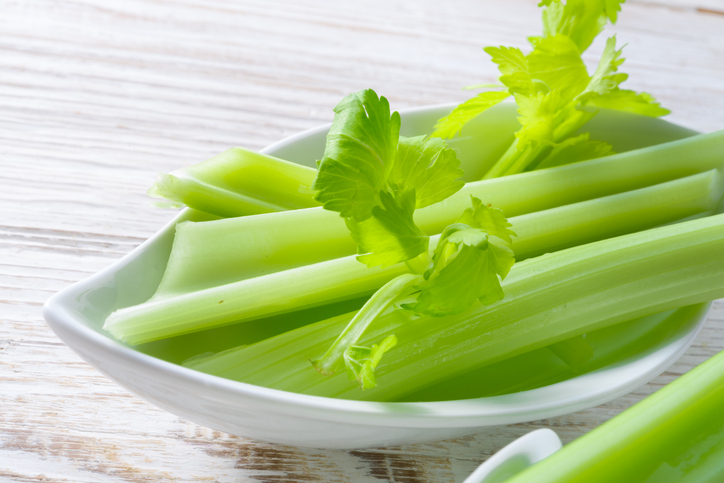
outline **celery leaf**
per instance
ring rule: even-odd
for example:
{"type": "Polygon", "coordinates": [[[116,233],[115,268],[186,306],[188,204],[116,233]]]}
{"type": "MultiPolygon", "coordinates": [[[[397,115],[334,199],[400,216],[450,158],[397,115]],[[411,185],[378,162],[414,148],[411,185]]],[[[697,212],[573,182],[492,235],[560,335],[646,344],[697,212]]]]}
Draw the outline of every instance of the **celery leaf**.
{"type": "Polygon", "coordinates": [[[451,113],[439,120],[432,135],[438,137],[448,139],[457,135],[465,124],[489,108],[499,103],[511,95],[506,91],[487,91],[481,93],[457,106],[451,113]]]}
{"type": "Polygon", "coordinates": [[[383,191],[378,194],[382,206],[374,206],[371,211],[371,217],[363,221],[345,220],[352,237],[358,245],[358,251],[361,255],[356,258],[369,267],[381,266],[386,267],[409,260],[428,250],[430,238],[415,225],[413,218],[416,202],[415,189],[410,189],[394,193],[383,191]]]}
{"type": "Polygon", "coordinates": [[[491,60],[496,63],[501,74],[500,82],[507,87],[510,93],[517,93],[525,95],[530,95],[536,91],[529,71],[527,59],[520,49],[512,47],[499,46],[501,47],[489,47],[482,49],[491,56],[491,60]]]}
{"type": "Polygon", "coordinates": [[[535,142],[543,142],[552,143],[556,117],[559,108],[560,100],[560,94],[556,91],[552,91],[548,93],[540,92],[533,96],[528,97],[521,95],[516,95],[515,98],[520,116],[518,119],[522,127],[514,134],[518,139],[518,149],[521,150],[527,146],[535,142]]]}
{"type": "Polygon", "coordinates": [[[490,234],[499,238],[509,244],[512,242],[511,236],[517,236],[516,233],[509,229],[512,225],[509,223],[502,210],[485,204],[478,198],[471,196],[471,206],[465,210],[455,223],[460,224],[465,224],[478,229],[482,229],[490,234]]]}
{"type": "MultiPolygon", "coordinates": [[[[435,134],[447,138],[455,136],[466,123],[509,94],[514,95],[519,108],[522,129],[516,135],[517,150],[508,150],[486,174],[486,178],[519,173],[537,165],[550,153],[550,148],[568,138],[596,114],[596,109],[581,109],[586,106],[605,107],[656,116],[669,113],[644,94],[625,94],[618,86],[628,78],[627,74],[617,72],[623,61],[621,48],[617,50],[615,36],[609,39],[593,76],[589,76],[582,54],[609,22],[615,23],[624,0],[565,0],[541,0],[543,29],[541,35],[527,38],[534,49],[527,56],[517,47],[487,47],[483,50],[489,54],[501,73],[499,80],[507,88],[507,92],[486,92],[461,104],[448,116],[439,120],[435,134]]],[[[602,145],[588,147],[597,152],[602,152],[602,145]]]]}
{"type": "Polygon", "coordinates": [[[662,116],[671,112],[660,106],[660,103],[656,101],[654,97],[647,93],[643,92],[637,93],[631,90],[627,90],[617,88],[602,95],[593,96],[587,99],[586,105],[618,110],[654,117],[662,116]]]}
{"type": "Polygon", "coordinates": [[[573,137],[556,144],[548,155],[534,169],[540,169],[564,165],[580,161],[588,160],[615,154],[611,145],[602,141],[590,140],[590,133],[586,133],[573,137]]]}
{"type": "Polygon", "coordinates": [[[446,199],[464,186],[464,182],[459,179],[464,173],[460,167],[460,162],[455,151],[447,147],[446,143],[440,138],[429,138],[424,136],[409,138],[400,137],[396,160],[387,180],[388,185],[394,190],[402,190],[414,189],[416,197],[416,208],[422,208],[446,199]]]}
{"type": "Polygon", "coordinates": [[[320,162],[318,172],[313,187],[317,192],[314,198],[322,203],[325,209],[339,212],[341,216],[359,221],[369,218],[373,207],[377,204],[377,195],[393,165],[396,155],[400,124],[400,118],[397,112],[390,114],[389,102],[383,97],[378,97],[373,90],[369,89],[346,96],[335,108],[335,117],[328,135],[324,156],[320,162]]]}
{"type": "Polygon", "coordinates": [[[582,96],[581,102],[585,102],[587,96],[591,97],[596,94],[601,95],[605,94],[615,89],[624,81],[628,78],[628,74],[617,73],[619,66],[626,60],[620,57],[622,53],[622,49],[616,50],[616,38],[613,36],[607,39],[605,47],[596,70],[582,96]]]}
{"type": "Polygon", "coordinates": [[[457,222],[477,228],[483,229],[491,235],[495,236],[509,243],[512,243],[511,236],[517,236],[510,228],[512,226],[507,220],[502,210],[490,206],[483,203],[480,199],[471,196],[472,207],[466,209],[457,221],[457,222]]]}
{"type": "Polygon", "coordinates": [[[577,46],[569,37],[561,34],[546,37],[536,44],[535,49],[528,55],[527,60],[531,76],[546,83],[549,89],[558,91],[563,99],[572,99],[582,92],[589,83],[589,77],[577,46]]]}
{"type": "Polygon", "coordinates": [[[616,23],[618,13],[621,9],[621,5],[626,1],[624,0],[604,0],[604,10],[607,16],[612,24],[616,23]]]}
{"type": "Polygon", "coordinates": [[[582,53],[589,47],[595,38],[604,28],[609,18],[606,14],[605,0],[569,0],[564,4],[558,0],[551,0],[547,5],[542,14],[543,28],[543,37],[532,37],[532,42],[534,46],[543,39],[561,34],[571,39],[582,53]]]}
{"type": "Polygon", "coordinates": [[[515,261],[513,252],[507,245],[515,235],[501,210],[489,207],[476,198],[472,197],[472,207],[466,209],[456,223],[448,226],[443,232],[433,255],[433,266],[425,274],[426,281],[418,286],[420,291],[415,302],[401,305],[406,309],[421,315],[443,316],[461,313],[478,301],[487,305],[504,297],[500,281],[504,279],[515,261]]]}
{"type": "Polygon", "coordinates": [[[428,275],[429,281],[421,286],[416,302],[402,305],[404,308],[421,315],[442,316],[457,314],[469,309],[476,301],[486,304],[490,304],[504,297],[500,281],[505,278],[514,262],[513,252],[506,246],[494,243],[486,231],[463,224],[454,224],[447,227],[441,237],[433,256],[433,267],[428,275]]]}
{"type": "MultiPolygon", "coordinates": [[[[338,212],[345,220],[353,238],[358,243],[359,261],[369,266],[388,266],[407,261],[424,253],[426,258],[429,244],[428,236],[415,225],[413,218],[414,210],[443,200],[458,191],[464,184],[459,178],[463,175],[457,153],[441,139],[422,136],[407,138],[399,137],[400,119],[398,112],[391,113],[387,100],[368,89],[345,97],[335,108],[335,117],[328,135],[324,157],[319,163],[319,170],[313,185],[317,200],[323,202],[325,209],[338,212]]],[[[418,270],[425,271],[427,262],[423,260],[418,270]]]]}

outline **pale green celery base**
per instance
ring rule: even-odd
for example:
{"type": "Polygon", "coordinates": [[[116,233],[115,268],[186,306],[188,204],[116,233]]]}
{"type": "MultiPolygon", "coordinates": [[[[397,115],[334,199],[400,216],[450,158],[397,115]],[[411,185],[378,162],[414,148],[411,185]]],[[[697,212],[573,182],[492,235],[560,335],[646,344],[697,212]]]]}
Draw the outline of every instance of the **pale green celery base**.
{"type": "Polygon", "coordinates": [[[308,361],[322,355],[351,317],[342,316],[286,333],[239,350],[232,350],[192,364],[193,368],[219,376],[268,387],[321,396],[384,401],[395,400],[444,379],[584,333],[636,317],[719,298],[724,295],[724,214],[577,247],[516,264],[504,282],[505,299],[490,306],[479,306],[461,315],[444,318],[422,318],[414,320],[400,310],[382,317],[371,327],[361,343],[370,343],[395,333],[399,342],[378,367],[378,387],[364,391],[351,385],[344,375],[322,376],[312,369],[308,361]]]}
{"type": "MultiPolygon", "coordinates": [[[[724,131],[580,163],[491,180],[469,183],[459,192],[446,200],[415,212],[416,223],[428,234],[440,233],[449,224],[455,221],[470,204],[470,194],[503,210],[508,218],[636,189],[724,166],[724,131]]],[[[216,285],[231,280],[239,280],[356,253],[356,248],[342,219],[336,213],[314,208],[284,214],[278,213],[223,220],[183,227],[176,238],[167,269],[158,291],[158,297],[216,285]]]]}
{"type": "Polygon", "coordinates": [[[678,483],[719,483],[724,475],[724,361],[724,351],[601,426],[571,443],[558,452],[511,479],[506,483],[606,483],[613,482],[678,483]]]}
{"type": "MultiPolygon", "coordinates": [[[[350,256],[269,274],[236,282],[215,263],[216,253],[203,252],[198,260],[189,259],[186,275],[187,287],[198,290],[184,294],[179,286],[172,292],[163,280],[161,286],[166,288],[166,294],[161,289],[149,302],[114,312],[107,319],[105,329],[131,345],[231,323],[317,306],[369,294],[395,277],[408,271],[404,264],[382,269],[369,269],[350,256]],[[231,282],[223,285],[208,287],[225,281],[231,282]]],[[[629,232],[648,228],[714,209],[722,195],[720,176],[715,170],[634,191],[509,219],[516,234],[512,247],[518,260],[543,253],[629,232]]],[[[262,272],[265,263],[275,266],[273,257],[262,261],[248,261],[262,272]]],[[[179,235],[202,224],[183,223],[179,225],[179,235]]],[[[178,254],[186,245],[178,240],[174,249],[178,254]]],[[[272,215],[279,218],[291,217],[291,211],[272,215]]],[[[255,231],[249,231],[250,244],[254,243],[255,231]]],[[[234,274],[234,261],[229,260],[227,265],[234,274]]],[[[214,237],[224,237],[224,231],[219,231],[214,237]]],[[[279,222],[278,227],[281,235],[284,225],[279,222]]],[[[228,235],[236,241],[240,238],[235,235],[228,235]]],[[[431,247],[437,243],[433,237],[431,247]]]]}
{"type": "Polygon", "coordinates": [[[312,197],[313,192],[311,186],[316,176],[316,170],[269,156],[239,148],[233,148],[203,162],[177,170],[169,174],[161,174],[148,194],[159,196],[182,203],[195,209],[220,216],[228,217],[320,206],[312,197]]]}

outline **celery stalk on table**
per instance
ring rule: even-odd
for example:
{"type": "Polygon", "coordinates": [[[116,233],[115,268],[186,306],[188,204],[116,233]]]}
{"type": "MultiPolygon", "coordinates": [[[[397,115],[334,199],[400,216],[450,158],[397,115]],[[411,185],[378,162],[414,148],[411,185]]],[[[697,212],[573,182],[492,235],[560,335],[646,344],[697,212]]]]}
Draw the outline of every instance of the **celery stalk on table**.
{"type": "Polygon", "coordinates": [[[724,481],[724,371],[724,352],[721,352],[637,404],[543,460],[505,481],[511,483],[602,483],[625,481],[648,483],[716,483],[724,481]]]}

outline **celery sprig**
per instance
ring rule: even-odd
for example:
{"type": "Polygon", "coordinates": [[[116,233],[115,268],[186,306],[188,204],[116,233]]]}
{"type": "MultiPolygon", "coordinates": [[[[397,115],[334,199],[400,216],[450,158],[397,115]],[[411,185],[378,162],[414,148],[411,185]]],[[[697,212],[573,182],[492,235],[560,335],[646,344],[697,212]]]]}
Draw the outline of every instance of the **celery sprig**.
{"type": "Polygon", "coordinates": [[[629,77],[617,70],[623,64],[622,49],[617,49],[615,36],[608,38],[595,72],[590,76],[581,56],[608,22],[615,23],[622,0],[567,0],[565,4],[560,0],[547,0],[542,2],[543,32],[541,36],[528,37],[533,50],[526,55],[517,47],[488,47],[483,50],[489,54],[501,73],[500,81],[506,88],[488,90],[461,104],[447,116],[439,120],[433,135],[448,138],[456,136],[465,124],[484,111],[510,97],[514,98],[518,108],[521,127],[510,147],[485,175],[486,179],[518,173],[533,169],[607,156],[613,153],[612,147],[604,142],[592,140],[588,133],[574,134],[602,108],[619,110],[657,117],[670,112],[660,106],[651,95],[623,89],[619,85],[629,77]]]}
{"type": "Polygon", "coordinates": [[[316,192],[315,197],[326,210],[337,212],[342,216],[359,247],[360,261],[370,267],[392,265],[410,260],[428,252],[429,238],[416,224],[412,217],[415,209],[425,207],[443,200],[462,188],[464,183],[458,179],[463,175],[456,153],[447,147],[443,140],[424,137],[404,138],[399,137],[400,117],[397,112],[390,113],[388,100],[369,89],[346,96],[335,108],[335,116],[328,135],[324,156],[319,163],[318,173],[313,185],[316,192]]]}

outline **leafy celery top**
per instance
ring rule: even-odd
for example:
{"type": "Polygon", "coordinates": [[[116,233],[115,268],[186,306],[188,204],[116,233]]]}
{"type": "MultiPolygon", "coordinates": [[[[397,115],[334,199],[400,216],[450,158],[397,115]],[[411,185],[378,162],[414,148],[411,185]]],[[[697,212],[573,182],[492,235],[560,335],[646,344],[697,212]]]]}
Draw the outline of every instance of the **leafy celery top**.
{"type": "Polygon", "coordinates": [[[449,115],[439,120],[433,135],[443,138],[451,138],[458,134],[465,124],[487,109],[510,97],[514,98],[518,107],[520,128],[515,134],[515,139],[507,151],[488,171],[484,178],[493,178],[612,154],[612,147],[604,142],[592,140],[588,133],[575,134],[601,107],[652,116],[661,116],[669,113],[650,94],[620,88],[629,75],[617,71],[624,61],[621,49],[617,49],[615,35],[608,38],[595,72],[590,76],[581,56],[608,22],[615,23],[623,0],[568,0],[565,4],[559,0],[544,0],[538,5],[545,7],[542,14],[543,28],[542,35],[527,38],[533,50],[526,55],[517,47],[488,47],[484,49],[500,72],[499,85],[470,86],[473,89],[483,87],[489,88],[456,107],[449,115]]]}

